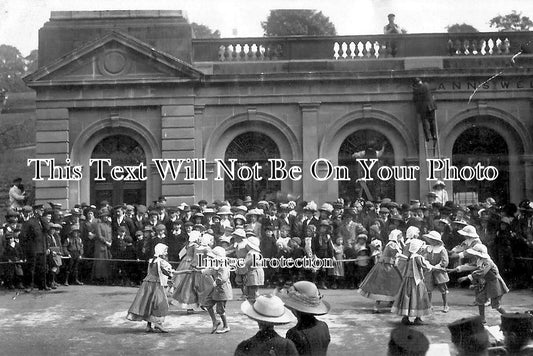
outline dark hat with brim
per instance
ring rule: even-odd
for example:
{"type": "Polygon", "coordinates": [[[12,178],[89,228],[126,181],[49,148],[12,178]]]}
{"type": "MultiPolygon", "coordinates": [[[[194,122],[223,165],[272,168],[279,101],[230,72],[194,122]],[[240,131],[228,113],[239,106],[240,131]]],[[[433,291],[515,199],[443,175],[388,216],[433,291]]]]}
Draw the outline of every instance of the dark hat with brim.
{"type": "Polygon", "coordinates": [[[483,325],[481,316],[476,316],[472,317],[459,319],[447,325],[449,330],[450,330],[452,342],[465,350],[474,351],[476,348],[482,350],[487,348],[489,343],[488,335],[483,325]]]}
{"type": "Polygon", "coordinates": [[[392,330],[389,345],[389,349],[393,355],[425,355],[425,354],[429,348],[429,341],[425,335],[421,332],[405,326],[400,326],[392,330]]]}
{"type": "Polygon", "coordinates": [[[513,332],[522,335],[526,335],[533,336],[533,315],[526,313],[509,313],[501,315],[501,327],[502,331],[507,332],[513,332]]]}

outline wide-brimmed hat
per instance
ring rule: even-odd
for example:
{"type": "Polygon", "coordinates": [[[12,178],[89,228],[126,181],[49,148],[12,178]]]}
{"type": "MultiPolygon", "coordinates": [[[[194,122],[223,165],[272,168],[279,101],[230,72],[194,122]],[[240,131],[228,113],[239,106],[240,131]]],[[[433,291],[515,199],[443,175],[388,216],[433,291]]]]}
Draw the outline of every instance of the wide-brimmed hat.
{"type": "Polygon", "coordinates": [[[233,219],[234,221],[238,219],[240,219],[244,221],[245,222],[246,222],[246,218],[242,215],[240,214],[236,214],[238,215],[234,215],[233,219]]]}
{"type": "Polygon", "coordinates": [[[433,186],[433,188],[440,186],[442,186],[444,189],[446,186],[446,184],[441,180],[437,180],[437,181],[433,186]]]}
{"type": "Polygon", "coordinates": [[[449,330],[450,330],[452,342],[466,351],[479,351],[479,349],[486,349],[489,345],[489,339],[487,331],[485,330],[481,316],[476,316],[472,317],[459,319],[447,325],[449,330]]]}
{"type": "Polygon", "coordinates": [[[226,257],[226,251],[223,247],[219,246],[217,246],[213,248],[212,251],[215,256],[223,258],[226,257]]]}
{"type": "Polygon", "coordinates": [[[423,235],[423,237],[434,241],[442,242],[441,234],[438,232],[433,230],[429,232],[428,233],[423,235]]]}
{"type": "Polygon", "coordinates": [[[247,246],[256,251],[261,252],[260,247],[260,239],[254,236],[251,236],[247,238],[247,246]]]}
{"type": "Polygon", "coordinates": [[[291,311],[285,307],[283,302],[279,297],[272,295],[259,295],[253,304],[247,300],[241,304],[241,311],[251,319],[264,323],[275,325],[287,324],[295,320],[295,318],[291,311]]]}
{"type": "Polygon", "coordinates": [[[479,236],[476,231],[475,227],[471,225],[467,225],[457,232],[463,236],[475,238],[479,238],[479,236]]]}
{"type": "Polygon", "coordinates": [[[157,231],[161,231],[166,230],[166,226],[163,224],[158,224],[157,226],[156,224],[155,230],[157,231]]]}
{"type": "Polygon", "coordinates": [[[235,231],[233,231],[232,235],[239,237],[242,237],[240,238],[245,239],[246,237],[246,233],[244,229],[238,228],[239,229],[235,229],[235,231]]]}
{"type": "Polygon", "coordinates": [[[405,326],[400,326],[392,330],[388,347],[390,352],[388,354],[397,355],[424,355],[429,348],[430,343],[426,336],[421,332],[405,326]]]}
{"type": "Polygon", "coordinates": [[[254,209],[249,210],[246,214],[246,216],[253,215],[259,216],[263,214],[259,212],[259,210],[254,208],[254,209]]]}
{"type": "Polygon", "coordinates": [[[223,235],[219,237],[219,241],[221,242],[225,242],[229,244],[231,243],[231,236],[229,235],[223,235]]]}
{"type": "Polygon", "coordinates": [[[490,258],[488,251],[486,246],[480,243],[473,246],[473,247],[466,250],[465,252],[470,255],[476,256],[482,258],[490,258]]]}
{"type": "Polygon", "coordinates": [[[232,214],[231,209],[229,206],[225,205],[220,207],[217,213],[219,215],[230,215],[232,214]]]}
{"type": "Polygon", "coordinates": [[[322,300],[323,296],[319,293],[318,289],[314,283],[307,281],[300,281],[295,283],[289,288],[276,291],[276,295],[284,302],[287,307],[304,313],[316,315],[322,315],[328,313],[330,309],[330,305],[326,302],[322,300]]]}
{"type": "Polygon", "coordinates": [[[533,315],[528,313],[507,313],[501,315],[501,328],[503,332],[512,332],[516,333],[520,335],[532,335],[533,331],[533,315]]]}

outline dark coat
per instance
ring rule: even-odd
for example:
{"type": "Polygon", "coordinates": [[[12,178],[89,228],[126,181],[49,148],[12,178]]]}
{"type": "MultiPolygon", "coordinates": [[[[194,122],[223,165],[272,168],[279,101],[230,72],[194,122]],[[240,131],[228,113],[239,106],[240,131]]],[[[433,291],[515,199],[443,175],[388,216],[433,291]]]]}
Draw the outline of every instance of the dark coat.
{"type": "Polygon", "coordinates": [[[280,336],[272,329],[268,329],[266,330],[261,330],[251,338],[240,343],[235,352],[235,356],[245,355],[262,356],[280,355],[293,356],[297,356],[298,352],[293,342],[280,336]]]}
{"type": "Polygon", "coordinates": [[[318,320],[313,315],[303,315],[301,321],[299,321],[297,325],[287,331],[286,338],[294,342],[299,355],[322,356],[326,356],[330,338],[329,329],[326,323],[318,320]]]}
{"type": "Polygon", "coordinates": [[[30,255],[41,253],[45,253],[48,247],[47,244],[46,233],[45,235],[46,228],[40,217],[35,216],[30,219],[22,225],[21,232],[21,241],[23,241],[23,245],[26,253],[30,255]]]}
{"type": "Polygon", "coordinates": [[[416,110],[419,114],[424,114],[427,112],[436,110],[437,106],[432,95],[428,85],[425,82],[419,85],[415,85],[413,89],[413,100],[415,104],[416,110]]]}

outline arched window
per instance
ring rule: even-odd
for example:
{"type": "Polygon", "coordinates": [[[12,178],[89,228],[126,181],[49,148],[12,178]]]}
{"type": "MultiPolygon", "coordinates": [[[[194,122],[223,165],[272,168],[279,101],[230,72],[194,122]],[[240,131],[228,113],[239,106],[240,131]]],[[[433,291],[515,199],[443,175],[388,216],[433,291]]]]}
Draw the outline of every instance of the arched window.
{"type": "MultiPolygon", "coordinates": [[[[110,174],[111,167],[104,163],[104,173],[105,181],[95,181],[96,175],[96,164],[93,164],[90,169],[91,175],[91,203],[99,203],[106,199],[110,204],[115,205],[124,203],[133,204],[146,204],[146,181],[115,181],[111,179],[110,174]]],[[[141,163],[146,163],[146,158],[144,150],[137,141],[126,135],[116,135],[105,138],[96,145],[91,156],[92,159],[104,158],[111,159],[112,166],[137,166],[141,163]]]]}
{"type": "Polygon", "coordinates": [[[229,159],[237,159],[237,168],[244,165],[251,166],[257,163],[261,166],[262,180],[254,180],[244,181],[237,179],[230,181],[226,175],[225,180],[225,187],[224,189],[225,199],[231,202],[237,199],[244,199],[244,197],[249,196],[256,201],[264,198],[267,194],[275,192],[281,189],[281,181],[268,181],[270,166],[267,159],[280,158],[280,154],[279,149],[275,142],[267,135],[257,132],[247,132],[236,137],[228,146],[225,153],[225,160],[227,163],[229,159]]]}
{"type": "Polygon", "coordinates": [[[376,178],[376,170],[381,166],[386,165],[390,166],[394,164],[394,152],[392,146],[386,137],[382,134],[373,130],[360,130],[353,133],[346,138],[341,145],[338,156],[338,164],[349,167],[350,181],[339,181],[339,196],[347,200],[353,201],[358,198],[362,198],[376,201],[386,197],[394,199],[395,195],[395,181],[392,179],[388,181],[381,181],[376,178]],[[374,165],[371,171],[374,180],[363,183],[357,182],[357,179],[363,176],[362,166],[355,161],[358,159],[373,159],[377,158],[378,162],[374,165]],[[359,157],[352,157],[357,152],[359,157]]]}
{"type": "Polygon", "coordinates": [[[491,165],[496,167],[499,172],[499,176],[495,181],[477,180],[465,181],[462,180],[453,182],[454,192],[454,202],[462,204],[474,204],[483,201],[489,197],[493,198],[498,202],[507,202],[509,198],[509,153],[507,144],[501,135],[495,131],[485,127],[475,126],[464,131],[457,139],[454,144],[453,149],[452,164],[460,169],[462,166],[475,166],[478,162],[485,166],[491,165]]]}

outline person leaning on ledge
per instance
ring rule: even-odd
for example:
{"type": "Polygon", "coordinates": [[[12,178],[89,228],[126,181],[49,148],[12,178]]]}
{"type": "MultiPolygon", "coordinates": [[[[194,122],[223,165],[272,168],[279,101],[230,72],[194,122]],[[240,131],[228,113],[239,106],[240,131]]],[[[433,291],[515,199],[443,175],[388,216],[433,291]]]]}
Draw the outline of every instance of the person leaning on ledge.
{"type": "Polygon", "coordinates": [[[391,14],[388,15],[388,24],[384,26],[384,34],[405,34],[408,32],[407,31],[397,24],[395,22],[395,15],[391,13],[391,14]]]}

